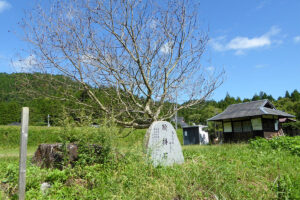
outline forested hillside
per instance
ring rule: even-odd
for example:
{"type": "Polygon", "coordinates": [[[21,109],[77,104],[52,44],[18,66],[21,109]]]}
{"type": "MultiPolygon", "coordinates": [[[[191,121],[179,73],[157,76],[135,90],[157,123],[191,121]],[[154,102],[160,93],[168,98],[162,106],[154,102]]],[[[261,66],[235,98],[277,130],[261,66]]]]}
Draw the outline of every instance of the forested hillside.
{"type": "MultiPolygon", "coordinates": [[[[48,86],[43,82],[50,78],[49,75],[35,74],[30,74],[18,73],[12,74],[0,73],[0,124],[4,125],[16,122],[20,122],[21,107],[26,106],[30,107],[30,123],[33,125],[45,125],[47,122],[47,118],[48,114],[51,115],[51,121],[53,122],[58,119],[62,112],[64,105],[61,101],[55,100],[48,97],[43,96],[39,96],[39,91],[45,91],[49,95],[55,95],[56,89],[48,86]],[[39,77],[38,79],[35,77],[39,77]]],[[[65,79],[61,76],[57,75],[55,76],[51,76],[51,78],[60,79],[65,79]]]]}
{"type": "MultiPolygon", "coordinates": [[[[0,73],[0,125],[6,125],[15,122],[20,122],[20,112],[22,106],[30,106],[30,119],[31,125],[47,125],[47,116],[50,115],[51,124],[55,125],[59,125],[59,121],[65,120],[66,116],[66,108],[71,108],[74,110],[80,110],[80,106],[76,105],[71,102],[51,98],[48,96],[57,96],[56,91],[63,86],[58,84],[54,87],[49,85],[46,80],[50,81],[56,80],[57,83],[65,81],[74,85],[71,92],[76,96],[80,96],[83,102],[88,102],[88,96],[71,80],[59,75],[30,74],[18,73],[12,74],[0,73]],[[37,95],[42,93],[48,95],[37,95]],[[26,90],[27,86],[31,90],[26,90]]],[[[296,116],[297,120],[300,120],[300,94],[296,89],[290,93],[287,90],[284,96],[277,99],[273,98],[271,94],[266,94],[264,91],[254,95],[252,99],[242,99],[238,97],[235,98],[227,94],[225,98],[219,101],[210,100],[201,105],[195,106],[191,109],[186,109],[179,111],[178,116],[184,117],[186,122],[190,124],[206,124],[207,119],[221,112],[231,104],[263,99],[268,99],[275,105],[277,109],[287,112],[296,116]]],[[[98,93],[101,98],[105,98],[104,88],[101,88],[98,93]]],[[[96,118],[101,117],[101,114],[96,109],[92,115],[96,118]]],[[[73,119],[78,120],[78,116],[70,115],[73,119]]],[[[110,100],[107,98],[107,104],[111,104],[110,100]]]]}
{"type": "MultiPolygon", "coordinates": [[[[84,120],[93,122],[106,117],[103,114],[91,101],[85,89],[76,82],[69,78],[61,75],[55,75],[35,73],[34,74],[22,73],[16,73],[12,74],[0,73],[0,125],[5,125],[17,122],[20,122],[21,108],[25,106],[30,107],[30,125],[47,125],[48,115],[50,115],[50,125],[60,125],[70,120],[81,122],[84,120]],[[89,109],[86,109],[88,105],[89,109]]],[[[111,101],[106,94],[110,93],[111,97],[114,94],[112,88],[94,88],[90,86],[98,99],[102,99],[108,106],[117,106],[117,104],[111,101]]]]}

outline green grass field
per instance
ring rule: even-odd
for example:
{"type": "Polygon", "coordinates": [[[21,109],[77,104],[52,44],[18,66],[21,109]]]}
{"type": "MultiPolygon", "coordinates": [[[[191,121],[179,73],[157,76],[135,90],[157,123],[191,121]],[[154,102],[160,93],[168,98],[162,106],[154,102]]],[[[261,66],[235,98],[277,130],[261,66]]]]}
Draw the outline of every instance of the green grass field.
{"type": "MultiPolygon", "coordinates": [[[[176,165],[172,167],[159,167],[155,168],[147,162],[143,150],[143,137],[146,130],[138,130],[124,138],[120,138],[113,134],[114,130],[106,129],[105,134],[111,134],[111,142],[113,149],[109,160],[102,164],[96,164],[88,166],[78,165],[73,168],[69,167],[61,171],[56,169],[41,169],[31,164],[30,160],[38,144],[60,142],[63,135],[68,134],[96,134],[95,128],[77,128],[67,133],[65,128],[30,127],[29,131],[26,198],[31,199],[177,199],[300,199],[300,156],[296,155],[285,149],[264,148],[260,147],[253,148],[248,144],[234,144],[199,146],[183,146],[185,161],[184,165],[176,165]],[[40,190],[40,185],[43,181],[51,184],[51,188],[44,195],[40,190]]],[[[19,127],[0,126],[0,175],[1,187],[0,198],[5,199],[17,199],[16,195],[18,172],[18,159],[19,127]]],[[[178,131],[178,134],[182,142],[182,132],[178,131]]]]}

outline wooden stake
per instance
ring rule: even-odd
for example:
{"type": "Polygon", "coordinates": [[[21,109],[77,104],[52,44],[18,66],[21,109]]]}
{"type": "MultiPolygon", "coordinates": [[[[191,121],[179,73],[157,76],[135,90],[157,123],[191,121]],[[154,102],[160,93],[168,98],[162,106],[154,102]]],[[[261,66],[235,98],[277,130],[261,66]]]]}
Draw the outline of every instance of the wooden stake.
{"type": "Polygon", "coordinates": [[[22,110],[22,115],[21,128],[20,145],[19,164],[19,200],[24,200],[25,198],[26,177],[26,166],[27,150],[28,132],[29,112],[29,108],[27,107],[23,107],[22,110]]]}

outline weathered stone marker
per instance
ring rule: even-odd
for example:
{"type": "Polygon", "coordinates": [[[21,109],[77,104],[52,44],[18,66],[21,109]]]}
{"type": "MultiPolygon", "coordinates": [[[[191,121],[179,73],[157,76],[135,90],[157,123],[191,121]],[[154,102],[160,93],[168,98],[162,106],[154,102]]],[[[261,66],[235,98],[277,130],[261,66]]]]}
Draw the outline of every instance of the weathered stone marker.
{"type": "Polygon", "coordinates": [[[152,123],[147,132],[145,136],[145,143],[147,150],[147,154],[155,167],[159,165],[165,166],[169,166],[175,164],[182,164],[184,161],[184,159],[180,143],[177,136],[176,132],[172,125],[168,122],[164,121],[158,121],[152,123]]]}

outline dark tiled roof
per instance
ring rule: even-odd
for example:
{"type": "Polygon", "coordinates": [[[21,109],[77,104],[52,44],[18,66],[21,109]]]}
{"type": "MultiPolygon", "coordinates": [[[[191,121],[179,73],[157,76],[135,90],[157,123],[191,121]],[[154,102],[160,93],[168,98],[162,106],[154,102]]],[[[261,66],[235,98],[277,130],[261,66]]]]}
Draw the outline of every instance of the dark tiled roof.
{"type": "Polygon", "coordinates": [[[274,115],[282,117],[292,118],[296,116],[294,116],[284,112],[276,109],[274,105],[273,106],[269,100],[261,100],[257,101],[253,101],[244,103],[237,104],[233,104],[229,106],[221,113],[207,120],[210,121],[216,121],[220,120],[238,118],[255,116],[264,115],[274,115]]]}
{"type": "MultiPolygon", "coordinates": [[[[182,127],[190,126],[186,123],[185,124],[184,117],[177,117],[177,123],[180,124],[181,128],[182,127]]],[[[176,121],[175,118],[176,117],[172,118],[172,121],[175,122],[176,121]]]]}

